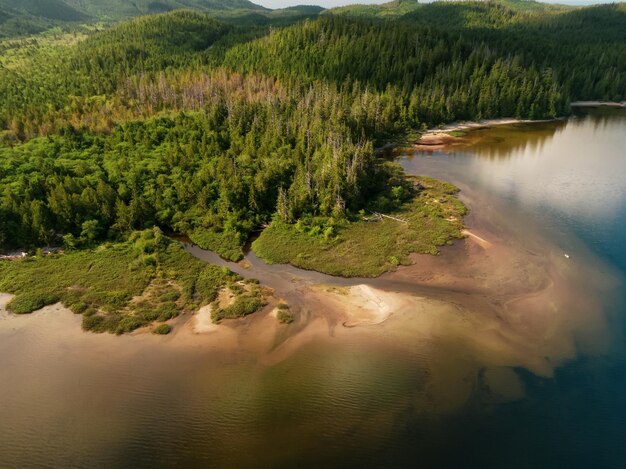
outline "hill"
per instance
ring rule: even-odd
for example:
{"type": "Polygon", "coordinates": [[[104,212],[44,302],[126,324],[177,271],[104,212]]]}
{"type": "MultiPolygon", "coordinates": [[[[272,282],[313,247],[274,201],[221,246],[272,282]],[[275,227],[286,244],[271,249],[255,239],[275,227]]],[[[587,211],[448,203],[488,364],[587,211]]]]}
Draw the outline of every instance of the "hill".
{"type": "Polygon", "coordinates": [[[211,11],[234,10],[267,11],[269,10],[246,0],[136,0],[131,2],[124,0],[63,0],[66,4],[99,20],[117,20],[130,18],[137,16],[167,12],[178,9],[190,9],[198,11],[211,11]]]}
{"type": "Polygon", "coordinates": [[[316,6],[298,6],[275,10],[271,10],[246,0],[136,0],[131,2],[124,0],[23,0],[16,4],[13,0],[0,0],[0,38],[5,38],[35,34],[56,27],[76,29],[77,25],[84,23],[111,23],[139,16],[150,15],[184,9],[209,13],[231,23],[252,25],[275,24],[283,24],[318,15],[324,9],[316,6]]]}
{"type": "Polygon", "coordinates": [[[14,2],[10,0],[0,0],[0,37],[6,37],[22,35],[33,34],[40,32],[60,24],[75,22],[87,21],[90,17],[85,13],[75,9],[68,5],[62,0],[25,0],[18,2],[14,2]]]}
{"type": "MultiPolygon", "coordinates": [[[[0,246],[18,246],[65,242],[69,247],[123,238],[133,230],[160,226],[164,231],[186,233],[197,243],[237,260],[249,235],[267,224],[281,227],[279,236],[331,247],[369,212],[404,213],[420,193],[391,162],[379,157],[373,148],[391,141],[405,141],[422,128],[456,120],[510,117],[537,119],[568,115],[570,100],[624,100],[626,93],[626,10],[623,4],[574,9],[538,11],[485,2],[445,3],[420,6],[417,10],[389,17],[357,17],[333,11],[298,22],[289,11],[237,15],[243,10],[231,10],[227,20],[188,10],[144,16],[69,41],[52,44],[41,39],[25,39],[0,57],[0,179],[0,246]]],[[[448,213],[428,213],[439,220],[429,234],[432,249],[449,239],[448,213]]],[[[316,16],[315,8],[294,11],[316,16]]],[[[264,252],[275,252],[264,243],[264,252]]]]}

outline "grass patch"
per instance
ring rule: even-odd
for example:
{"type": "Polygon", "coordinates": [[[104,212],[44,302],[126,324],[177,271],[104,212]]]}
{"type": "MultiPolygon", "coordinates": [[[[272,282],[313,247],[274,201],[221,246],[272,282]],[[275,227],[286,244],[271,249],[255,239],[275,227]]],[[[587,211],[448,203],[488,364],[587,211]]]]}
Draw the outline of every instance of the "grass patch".
{"type": "Polygon", "coordinates": [[[387,214],[408,221],[404,223],[385,218],[378,222],[366,221],[362,218],[356,221],[333,226],[333,233],[326,237],[323,229],[318,233],[301,229],[295,224],[288,224],[275,220],[252,245],[256,254],[268,263],[288,263],[301,268],[347,277],[375,277],[387,271],[395,269],[397,265],[410,263],[409,253],[437,254],[441,246],[456,238],[462,238],[463,218],[467,209],[455,195],[459,191],[454,185],[426,177],[420,177],[413,180],[423,186],[418,194],[396,210],[387,214]]]}
{"type": "Polygon", "coordinates": [[[263,296],[259,287],[255,286],[250,291],[237,295],[231,305],[221,307],[218,301],[214,302],[211,314],[211,318],[214,323],[218,323],[224,319],[232,319],[246,316],[255,312],[267,304],[263,296]]]}
{"type": "MultiPolygon", "coordinates": [[[[195,258],[174,242],[163,236],[157,228],[133,234],[126,242],[104,245],[92,250],[74,251],[42,257],[33,257],[11,261],[0,261],[0,291],[17,295],[6,307],[14,313],[25,314],[60,301],[75,313],[83,315],[82,328],[94,332],[126,333],[158,321],[168,320],[185,311],[191,311],[216,300],[219,290],[241,279],[225,268],[208,264],[195,258]]],[[[225,312],[225,316],[253,313],[258,308],[260,299],[246,297],[225,312]]]]}
{"type": "Polygon", "coordinates": [[[7,306],[9,310],[16,314],[28,314],[45,306],[53,304],[59,301],[59,296],[53,292],[49,293],[36,291],[31,293],[18,296],[11,301],[7,306]]]}
{"type": "Polygon", "coordinates": [[[245,241],[239,233],[227,232],[219,232],[209,229],[199,230],[192,231],[189,235],[190,240],[203,249],[207,249],[216,253],[226,260],[237,262],[243,258],[243,252],[242,248],[245,241]]]}
{"type": "Polygon", "coordinates": [[[447,134],[453,137],[460,138],[466,136],[468,133],[466,131],[460,130],[455,130],[447,132],[447,134]]]}

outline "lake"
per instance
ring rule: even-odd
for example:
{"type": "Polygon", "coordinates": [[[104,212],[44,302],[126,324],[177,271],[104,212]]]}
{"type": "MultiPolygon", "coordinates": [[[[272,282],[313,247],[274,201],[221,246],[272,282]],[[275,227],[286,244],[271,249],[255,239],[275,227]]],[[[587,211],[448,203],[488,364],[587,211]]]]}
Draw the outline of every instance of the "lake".
{"type": "Polygon", "coordinates": [[[139,334],[118,337],[81,333],[80,318],[55,305],[29,316],[0,315],[0,467],[343,467],[596,468],[623,467],[626,460],[626,352],[624,345],[626,250],[626,115],[618,112],[600,112],[555,122],[506,126],[472,131],[469,145],[444,152],[404,154],[399,160],[407,172],[445,179],[457,184],[471,213],[467,216],[468,238],[443,249],[440,256],[415,256],[415,264],[377,279],[338,279],[285,266],[266,266],[251,253],[247,257],[250,267],[228,264],[190,245],[188,250],[199,257],[226,265],[273,288],[274,294],[292,304],[299,318],[290,326],[279,325],[266,311],[227,324],[209,333],[195,333],[191,317],[181,317],[169,337],[139,334]],[[384,319],[354,314],[356,299],[367,297],[391,306],[384,319]]]}

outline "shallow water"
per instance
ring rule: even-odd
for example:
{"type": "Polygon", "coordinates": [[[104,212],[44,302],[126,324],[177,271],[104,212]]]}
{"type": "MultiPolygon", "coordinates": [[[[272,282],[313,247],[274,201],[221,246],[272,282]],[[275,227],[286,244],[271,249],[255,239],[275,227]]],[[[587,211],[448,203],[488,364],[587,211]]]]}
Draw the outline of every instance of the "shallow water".
{"type": "MultiPolygon", "coordinates": [[[[243,275],[256,277],[296,307],[299,319],[291,326],[280,326],[265,312],[228,324],[217,334],[192,334],[188,318],[181,318],[171,336],[136,335],[119,337],[81,333],[79,318],[55,306],[26,317],[0,315],[0,466],[99,467],[208,467],[624,467],[626,431],[626,363],[623,344],[626,202],[626,118],[619,115],[582,117],[562,122],[481,130],[472,134],[473,145],[447,153],[417,153],[400,159],[407,171],[451,180],[462,188],[461,196],[471,208],[467,227],[490,244],[488,249],[468,239],[444,250],[438,258],[416,256],[416,265],[374,280],[337,279],[284,266],[266,266],[252,255],[249,269],[231,266],[243,275]],[[404,301],[383,324],[342,328],[341,295],[331,304],[324,300],[333,295],[315,285],[351,286],[365,282],[404,301]]],[[[190,247],[199,256],[218,261],[190,247]]]]}

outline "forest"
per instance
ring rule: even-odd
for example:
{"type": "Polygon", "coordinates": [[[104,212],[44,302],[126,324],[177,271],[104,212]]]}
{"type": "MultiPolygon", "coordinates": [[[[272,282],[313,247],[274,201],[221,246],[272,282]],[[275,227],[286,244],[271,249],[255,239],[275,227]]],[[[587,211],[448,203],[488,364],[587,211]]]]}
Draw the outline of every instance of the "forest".
{"type": "Polygon", "coordinates": [[[224,20],[211,13],[183,10],[145,16],[111,26],[4,39],[0,48],[0,248],[64,245],[75,248],[92,246],[104,240],[119,240],[134,230],[157,226],[167,232],[187,234],[196,242],[236,261],[247,239],[275,219],[294,224],[303,217],[351,221],[363,210],[389,211],[409,200],[411,192],[374,148],[392,140],[405,139],[421,129],[452,121],[505,117],[540,119],[568,115],[570,100],[623,100],[626,95],[626,7],[622,4],[582,8],[533,7],[534,2],[444,2],[410,8],[402,1],[379,8],[326,10],[314,18],[273,21],[224,20]]]}

